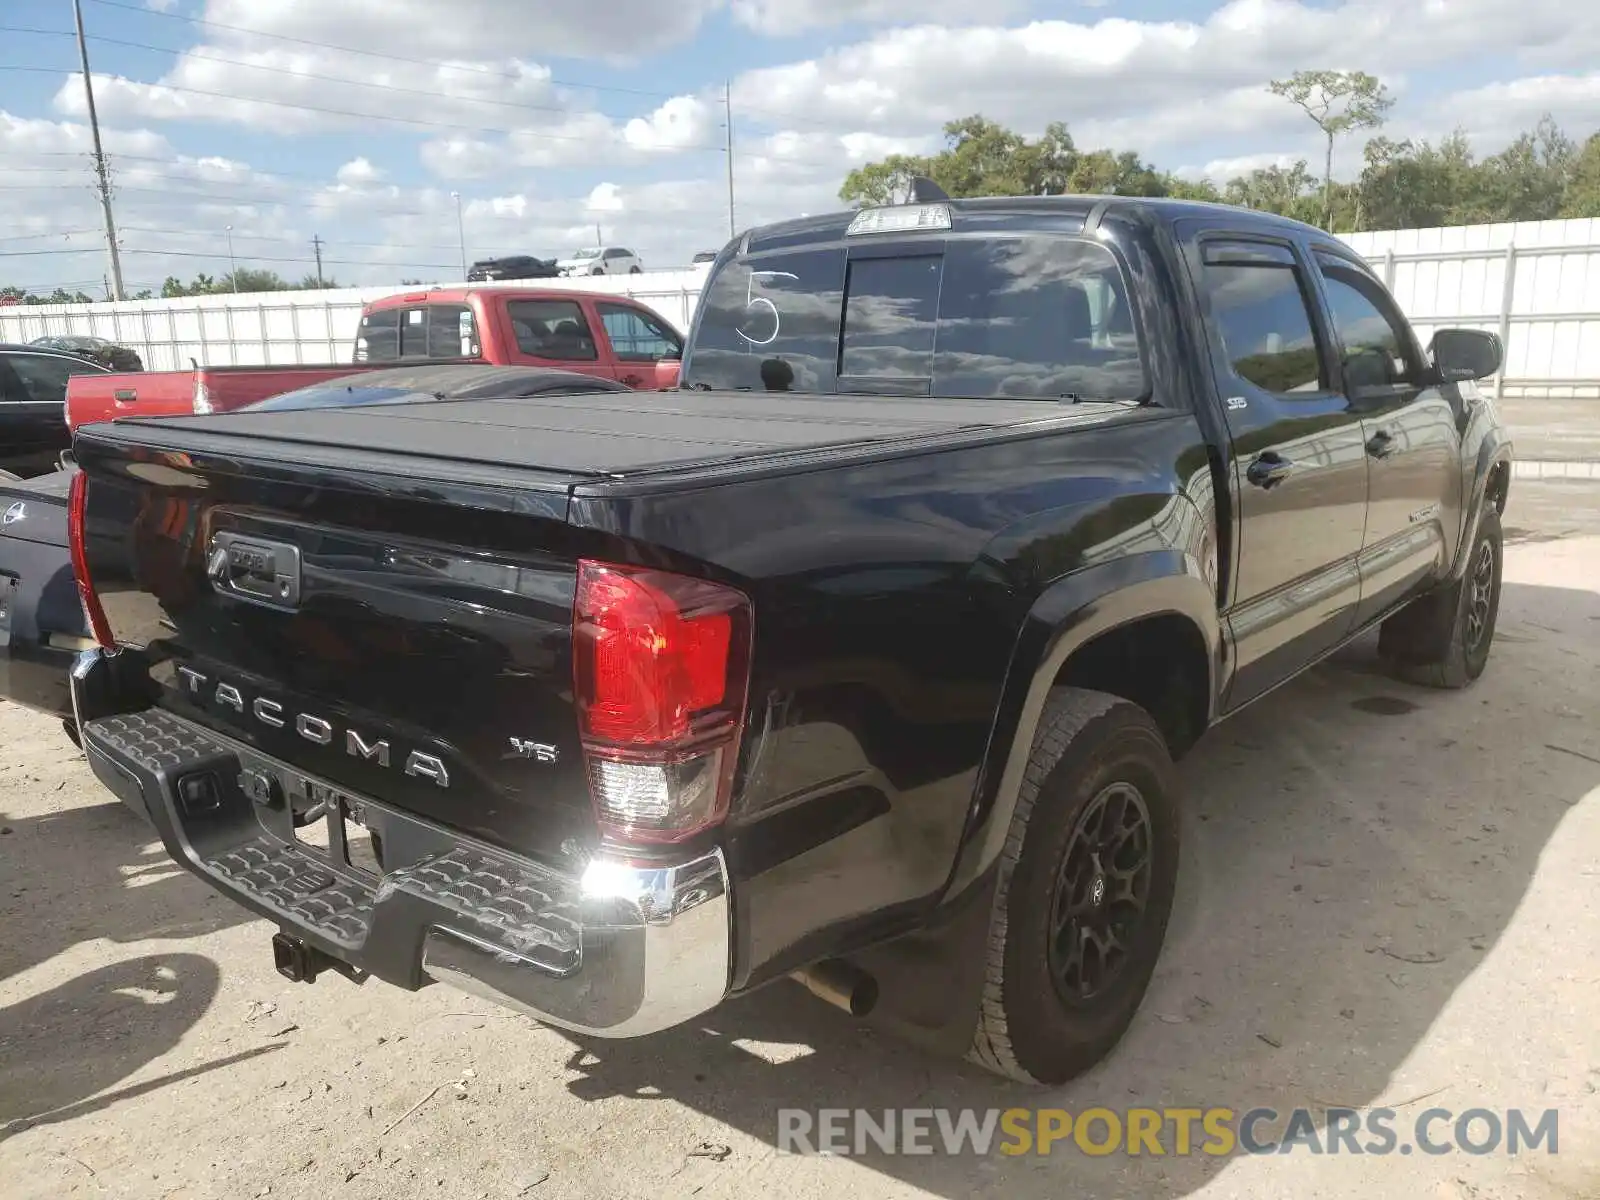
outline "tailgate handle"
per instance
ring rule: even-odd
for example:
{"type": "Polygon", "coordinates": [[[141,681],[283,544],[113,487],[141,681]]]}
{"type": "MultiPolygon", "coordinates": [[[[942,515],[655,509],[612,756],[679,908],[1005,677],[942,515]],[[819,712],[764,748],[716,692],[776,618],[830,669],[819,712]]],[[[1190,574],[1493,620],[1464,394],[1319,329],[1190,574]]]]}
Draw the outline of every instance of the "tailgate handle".
{"type": "Polygon", "coordinates": [[[114,400],[118,403],[134,403],[137,399],[137,391],[133,388],[116,388],[113,393],[114,400]]]}

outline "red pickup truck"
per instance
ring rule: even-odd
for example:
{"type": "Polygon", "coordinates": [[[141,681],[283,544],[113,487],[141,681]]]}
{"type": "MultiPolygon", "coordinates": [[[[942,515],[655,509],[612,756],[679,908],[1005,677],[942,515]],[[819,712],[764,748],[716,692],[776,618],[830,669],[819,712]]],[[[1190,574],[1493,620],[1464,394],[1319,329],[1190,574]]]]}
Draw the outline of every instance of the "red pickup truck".
{"type": "Polygon", "coordinates": [[[289,366],[196,367],[192,370],[81,375],[69,381],[65,411],[69,428],[120,417],[228,411],[291,390],[368,368],[429,361],[554,367],[616,380],[639,390],[668,389],[677,385],[683,341],[668,321],[644,305],[626,297],[565,290],[464,287],[403,293],[373,301],[364,308],[350,363],[289,366]]]}

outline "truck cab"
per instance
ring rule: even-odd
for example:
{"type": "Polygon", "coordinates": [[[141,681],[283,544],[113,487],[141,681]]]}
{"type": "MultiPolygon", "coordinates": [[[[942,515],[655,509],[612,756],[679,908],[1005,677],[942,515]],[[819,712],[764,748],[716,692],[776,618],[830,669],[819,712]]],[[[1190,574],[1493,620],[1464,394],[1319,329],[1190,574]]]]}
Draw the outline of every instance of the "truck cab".
{"type": "Polygon", "coordinates": [[[684,340],[660,315],[628,297],[576,291],[496,287],[435,289],[383,298],[366,306],[356,337],[353,360],[365,364],[448,358],[482,359],[499,364],[555,367],[614,380],[636,389],[653,390],[675,386],[684,340]]]}

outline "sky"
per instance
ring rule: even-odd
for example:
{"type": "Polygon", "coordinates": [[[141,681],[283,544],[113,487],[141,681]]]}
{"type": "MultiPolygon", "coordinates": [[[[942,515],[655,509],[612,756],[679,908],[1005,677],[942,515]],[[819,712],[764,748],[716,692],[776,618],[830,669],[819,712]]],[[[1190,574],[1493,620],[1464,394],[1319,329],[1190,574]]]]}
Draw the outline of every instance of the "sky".
{"type": "MultiPolygon", "coordinates": [[[[462,260],[514,253],[563,256],[598,239],[636,251],[649,269],[683,267],[695,251],[720,246],[734,228],[840,207],[837,188],[850,168],[892,153],[937,150],[943,121],[978,112],[1030,135],[1065,120],[1080,148],[1134,149],[1163,169],[1221,180],[1251,167],[1320,157],[1320,136],[1303,113],[1265,90],[1268,80],[1307,68],[1369,71],[1397,97],[1387,135],[1437,138],[1460,126],[1482,152],[1494,152],[1547,111],[1578,137],[1600,128],[1600,4],[1553,0],[898,0],[81,0],[96,103],[111,170],[125,281],[130,293],[178,277],[258,266],[297,279],[314,271],[313,238],[321,240],[325,275],[347,285],[460,280],[462,260]]],[[[70,0],[0,0],[0,284],[104,292],[106,261],[70,0]]],[[[1359,141],[1341,147],[1335,174],[1359,169],[1359,141]]]]}

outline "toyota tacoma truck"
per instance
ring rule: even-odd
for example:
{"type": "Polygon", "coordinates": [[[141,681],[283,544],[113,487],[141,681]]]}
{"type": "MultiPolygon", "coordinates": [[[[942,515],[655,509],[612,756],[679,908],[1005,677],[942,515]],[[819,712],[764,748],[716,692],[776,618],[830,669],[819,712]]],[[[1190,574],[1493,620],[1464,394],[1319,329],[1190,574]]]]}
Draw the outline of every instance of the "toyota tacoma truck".
{"type": "Polygon", "coordinates": [[[835,1004],[1024,1081],[1064,1081],[1105,1056],[1135,1016],[1163,943],[1179,865],[1179,759],[1206,730],[1373,627],[1397,672],[1442,687],[1468,686],[1486,667],[1498,606],[1511,445],[1478,381],[1498,370],[1503,348],[1489,332],[1439,329],[1425,348],[1366,263],[1327,233],[1261,212],[1139,197],[928,200],[754,228],[719,252],[690,331],[679,391],[643,402],[627,394],[122,421],[79,430],[71,518],[77,577],[98,647],[75,662],[73,689],[89,763],[103,784],[152,821],[174,860],[276,927],[275,963],[291,979],[332,971],[413,989],[447,980],[586,1036],[633,1037],[696,1018],[726,999],[792,975],[835,1004]]]}

